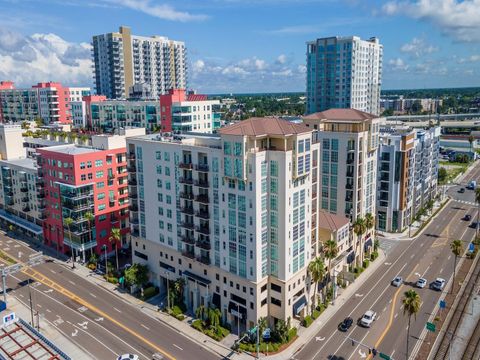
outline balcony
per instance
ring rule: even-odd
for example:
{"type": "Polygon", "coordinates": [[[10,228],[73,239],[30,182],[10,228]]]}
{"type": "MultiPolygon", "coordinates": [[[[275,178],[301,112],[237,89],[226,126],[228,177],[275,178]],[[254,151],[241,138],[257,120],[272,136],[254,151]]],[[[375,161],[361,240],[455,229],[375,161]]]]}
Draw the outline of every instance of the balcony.
{"type": "Polygon", "coordinates": [[[29,212],[31,210],[29,206],[27,205],[22,207],[22,211],[27,212],[29,212]]]}
{"type": "Polygon", "coordinates": [[[127,194],[129,193],[122,193],[124,194],[119,194],[119,197],[128,196],[132,199],[136,199],[138,198],[138,194],[137,193],[133,193],[127,194]]]}
{"type": "Polygon", "coordinates": [[[29,200],[28,196],[26,197],[24,197],[20,200],[23,202],[29,202],[29,200]]]}
{"type": "Polygon", "coordinates": [[[9,196],[10,197],[14,195],[13,191],[9,190],[8,190],[4,192],[5,196],[9,196]]]}
{"type": "Polygon", "coordinates": [[[89,190],[91,191],[79,192],[62,192],[61,195],[62,197],[67,198],[70,200],[76,200],[93,196],[93,190],[89,190]]]}
{"type": "Polygon", "coordinates": [[[210,235],[210,230],[208,226],[197,226],[199,225],[195,226],[195,231],[206,235],[210,235]]]}
{"type": "Polygon", "coordinates": [[[137,181],[136,179],[132,179],[128,181],[128,185],[133,186],[137,186],[137,181]]]}
{"type": "Polygon", "coordinates": [[[181,198],[189,200],[193,200],[194,198],[194,196],[192,192],[180,192],[180,194],[179,194],[181,198]]]}
{"type": "Polygon", "coordinates": [[[209,219],[210,217],[209,213],[208,211],[204,211],[200,210],[195,212],[195,216],[200,217],[198,218],[209,219]]]}
{"type": "Polygon", "coordinates": [[[135,152],[129,152],[128,158],[131,160],[135,160],[136,158],[135,152]]]}
{"type": "Polygon", "coordinates": [[[127,168],[129,172],[136,172],[136,166],[134,165],[129,165],[131,166],[127,166],[129,167],[127,168]]]}
{"type": "Polygon", "coordinates": [[[130,224],[137,225],[139,224],[139,219],[137,218],[132,218],[129,220],[130,224]]]}
{"type": "Polygon", "coordinates": [[[180,238],[181,241],[191,245],[195,244],[195,240],[194,237],[185,235],[180,236],[180,238]]]}
{"type": "Polygon", "coordinates": [[[22,186],[20,189],[20,191],[24,193],[28,192],[28,187],[24,186],[26,187],[22,186]]]}
{"type": "Polygon", "coordinates": [[[353,171],[347,171],[346,176],[349,177],[353,177],[354,175],[353,171]]]}
{"type": "Polygon", "coordinates": [[[129,206],[129,210],[134,212],[138,212],[138,205],[136,204],[132,204],[129,206]]]}
{"type": "Polygon", "coordinates": [[[206,164],[198,164],[195,166],[195,170],[201,172],[208,172],[209,170],[209,166],[206,164]]]}
{"type": "Polygon", "coordinates": [[[136,229],[130,232],[131,236],[138,237],[139,237],[139,233],[138,229],[136,229]]]}
{"type": "Polygon", "coordinates": [[[200,240],[196,242],[196,246],[201,248],[202,249],[207,250],[211,250],[211,246],[210,242],[204,241],[200,241],[200,240]]]}
{"type": "Polygon", "coordinates": [[[179,168],[188,170],[192,170],[193,166],[193,164],[192,163],[188,163],[182,162],[184,163],[179,163],[179,168]]]}
{"type": "Polygon", "coordinates": [[[195,226],[193,222],[188,222],[182,221],[180,225],[182,227],[189,229],[194,229],[195,226]]]}
{"type": "Polygon", "coordinates": [[[195,197],[195,201],[202,203],[207,203],[208,205],[209,201],[209,196],[206,194],[200,194],[195,197]]]}
{"type": "Polygon", "coordinates": [[[182,255],[186,257],[191,259],[195,259],[195,253],[192,251],[182,251],[182,255]]]}
{"type": "Polygon", "coordinates": [[[179,183],[186,184],[193,184],[193,179],[191,178],[186,178],[183,177],[179,178],[179,183]]]}
{"type": "Polygon", "coordinates": [[[198,261],[206,265],[210,265],[210,257],[206,256],[198,256],[196,257],[197,261],[198,261]]]}
{"type": "Polygon", "coordinates": [[[186,214],[193,215],[194,211],[193,207],[181,207],[179,208],[182,213],[186,214]]]}
{"type": "Polygon", "coordinates": [[[205,188],[209,188],[209,182],[206,180],[195,180],[195,186],[205,188]]]}

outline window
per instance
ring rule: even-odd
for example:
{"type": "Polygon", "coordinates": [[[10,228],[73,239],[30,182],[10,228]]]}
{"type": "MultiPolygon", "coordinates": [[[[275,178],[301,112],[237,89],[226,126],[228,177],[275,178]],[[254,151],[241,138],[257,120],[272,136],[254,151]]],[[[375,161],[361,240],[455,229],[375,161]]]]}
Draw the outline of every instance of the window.
{"type": "Polygon", "coordinates": [[[274,178],[272,178],[270,184],[270,192],[274,194],[277,194],[278,188],[278,180],[274,178]]]}
{"type": "Polygon", "coordinates": [[[227,155],[232,155],[232,151],[231,142],[229,142],[225,141],[224,144],[224,154],[227,155]]]}
{"type": "Polygon", "coordinates": [[[236,142],[235,141],[234,148],[234,155],[237,156],[241,156],[242,154],[242,143],[236,142]]]}
{"type": "Polygon", "coordinates": [[[87,161],[87,168],[92,168],[92,162],[91,161],[87,161]]]}
{"type": "Polygon", "coordinates": [[[278,163],[279,162],[271,160],[273,161],[270,161],[270,175],[273,176],[278,177],[278,163]]]}
{"type": "Polygon", "coordinates": [[[95,167],[102,167],[103,165],[103,160],[95,160],[95,167]]]}
{"type": "Polygon", "coordinates": [[[161,160],[162,158],[161,153],[162,155],[161,151],[156,151],[156,158],[157,160],[161,160]]]}
{"type": "Polygon", "coordinates": [[[86,179],[86,174],[81,174],[81,181],[85,181],[86,179]]]}
{"type": "Polygon", "coordinates": [[[106,206],[105,204],[99,204],[98,207],[98,211],[100,211],[105,210],[106,206]]]}
{"type": "Polygon", "coordinates": [[[80,165],[80,169],[85,169],[85,162],[81,162],[80,165]]]}
{"type": "Polygon", "coordinates": [[[101,200],[105,198],[105,193],[101,192],[103,193],[98,193],[97,196],[97,200],[101,200]]]}
{"type": "Polygon", "coordinates": [[[164,160],[167,162],[171,161],[170,160],[170,153],[166,152],[164,152],[164,160]]]}
{"type": "Polygon", "coordinates": [[[104,176],[104,172],[102,171],[96,171],[96,178],[102,178],[104,176]]]}

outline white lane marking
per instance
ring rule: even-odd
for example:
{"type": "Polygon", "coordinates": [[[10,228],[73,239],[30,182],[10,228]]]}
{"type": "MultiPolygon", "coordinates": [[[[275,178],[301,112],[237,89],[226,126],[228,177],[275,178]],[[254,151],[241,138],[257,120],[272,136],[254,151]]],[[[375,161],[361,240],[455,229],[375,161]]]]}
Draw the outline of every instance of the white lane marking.
{"type": "Polygon", "coordinates": [[[424,245],[424,243],[422,243],[421,242],[420,247],[423,247],[424,245]]]}
{"type": "Polygon", "coordinates": [[[356,297],[363,297],[364,295],[365,294],[360,294],[356,293],[355,296],[356,297]]]}
{"type": "Polygon", "coordinates": [[[45,294],[53,292],[53,289],[49,289],[47,290],[44,291],[45,294]]]}
{"type": "Polygon", "coordinates": [[[450,254],[447,259],[448,260],[450,260],[451,256],[450,254]]]}
{"type": "Polygon", "coordinates": [[[46,309],[47,312],[50,313],[51,313],[51,310],[50,309],[46,309]]]}
{"type": "Polygon", "coordinates": [[[394,349],[391,354],[391,357],[392,359],[395,352],[395,349],[394,349]]]}
{"type": "Polygon", "coordinates": [[[92,293],[90,293],[88,294],[94,298],[98,297],[92,293]]]}
{"type": "Polygon", "coordinates": [[[95,321],[100,322],[98,321],[102,321],[105,319],[102,317],[97,317],[99,318],[95,318],[95,321]]]}
{"type": "Polygon", "coordinates": [[[36,304],[37,307],[42,308],[42,305],[38,304],[36,304]]]}
{"type": "Polygon", "coordinates": [[[54,274],[56,274],[56,271],[55,271],[51,269],[48,270],[54,274]]]}
{"type": "Polygon", "coordinates": [[[385,312],[387,308],[386,306],[382,311],[383,312],[385,312]]]}
{"type": "Polygon", "coordinates": [[[392,302],[392,299],[390,299],[388,303],[389,304],[393,303],[392,302]]]}
{"type": "Polygon", "coordinates": [[[358,354],[359,354],[361,358],[366,358],[366,353],[364,352],[360,349],[358,349],[358,354]]]}
{"type": "Polygon", "coordinates": [[[410,258],[413,259],[416,254],[412,254],[410,258]]]}
{"type": "Polygon", "coordinates": [[[443,267],[440,269],[440,273],[442,273],[444,269],[443,267]]]}
{"type": "Polygon", "coordinates": [[[68,281],[69,283],[73,285],[76,285],[73,281],[69,280],[68,281]]]}
{"type": "Polygon", "coordinates": [[[78,334],[78,329],[74,329],[76,330],[71,334],[72,337],[76,337],[78,334]]]}
{"type": "Polygon", "coordinates": [[[315,337],[315,341],[324,341],[325,339],[325,337],[317,337],[319,336],[315,337]]]}
{"type": "Polygon", "coordinates": [[[24,295],[23,294],[19,294],[20,297],[24,298],[24,295]]]}
{"type": "Polygon", "coordinates": [[[396,313],[394,317],[395,318],[399,317],[398,316],[398,313],[396,313]]]}
{"type": "Polygon", "coordinates": [[[183,351],[183,348],[182,348],[175,344],[172,345],[174,346],[180,350],[183,351]]]}
{"type": "Polygon", "coordinates": [[[81,306],[83,307],[79,307],[78,310],[77,308],[78,312],[82,313],[88,310],[88,308],[84,306],[81,306]]]}
{"type": "Polygon", "coordinates": [[[151,329],[149,328],[143,324],[140,324],[142,327],[149,331],[151,329]]]}
{"type": "Polygon", "coordinates": [[[120,310],[115,307],[113,307],[114,310],[120,313],[121,313],[121,310],[120,310]]]}

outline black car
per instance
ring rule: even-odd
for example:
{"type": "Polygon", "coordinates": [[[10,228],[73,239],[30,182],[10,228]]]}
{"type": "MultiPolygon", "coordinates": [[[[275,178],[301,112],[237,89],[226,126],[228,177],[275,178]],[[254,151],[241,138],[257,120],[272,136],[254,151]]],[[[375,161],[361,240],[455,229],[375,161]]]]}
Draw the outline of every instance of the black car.
{"type": "Polygon", "coordinates": [[[465,221],[470,221],[471,219],[471,215],[467,214],[466,214],[463,219],[465,221]]]}
{"type": "Polygon", "coordinates": [[[465,188],[462,188],[457,191],[460,193],[465,193],[465,188]]]}
{"type": "Polygon", "coordinates": [[[350,317],[348,317],[344,319],[342,323],[339,324],[338,329],[343,332],[346,332],[351,327],[353,323],[353,319],[350,317]]]}

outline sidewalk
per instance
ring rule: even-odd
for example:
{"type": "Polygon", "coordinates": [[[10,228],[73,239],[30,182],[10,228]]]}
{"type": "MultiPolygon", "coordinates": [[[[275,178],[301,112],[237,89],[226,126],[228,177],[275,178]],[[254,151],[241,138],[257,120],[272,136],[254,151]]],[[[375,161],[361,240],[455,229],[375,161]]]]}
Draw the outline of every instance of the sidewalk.
{"type": "MultiPolygon", "coordinates": [[[[68,335],[61,332],[47,320],[40,315],[40,333],[44,336],[66,354],[73,359],[88,359],[92,356],[86,351],[85,351],[76,344],[70,341],[68,335]]],[[[8,302],[8,309],[1,314],[5,315],[10,312],[14,312],[18,318],[22,319],[26,322],[30,323],[31,316],[29,308],[16,299],[14,296],[10,296],[8,302]]]]}
{"type": "Polygon", "coordinates": [[[383,251],[380,249],[378,258],[363,272],[359,276],[354,282],[341,292],[335,300],[335,305],[329,305],[327,309],[313,322],[311,326],[307,328],[301,327],[298,328],[298,337],[296,341],[281,353],[269,356],[268,359],[282,360],[289,359],[302,348],[306,344],[310,342],[321,329],[325,323],[329,321],[336,313],[341,306],[355,294],[358,289],[372,273],[374,273],[384,262],[386,257],[383,251]]]}

